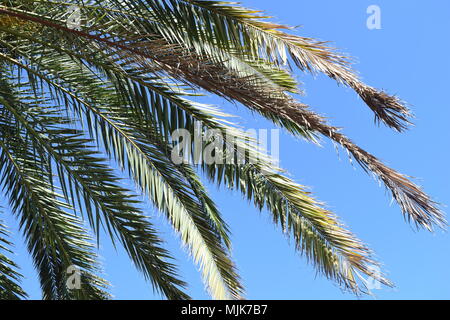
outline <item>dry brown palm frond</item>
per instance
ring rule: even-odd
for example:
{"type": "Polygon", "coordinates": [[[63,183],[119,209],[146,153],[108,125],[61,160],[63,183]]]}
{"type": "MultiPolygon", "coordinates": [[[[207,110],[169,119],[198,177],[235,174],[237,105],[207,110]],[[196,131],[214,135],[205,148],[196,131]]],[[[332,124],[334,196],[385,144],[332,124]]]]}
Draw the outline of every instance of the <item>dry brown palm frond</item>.
{"type": "MultiPolygon", "coordinates": [[[[214,24],[223,28],[223,38],[238,44],[240,40],[235,40],[231,37],[226,37],[226,30],[244,35],[249,44],[257,43],[258,51],[254,53],[281,65],[289,62],[287,58],[289,55],[295,65],[303,71],[314,73],[322,73],[342,84],[352,88],[370,108],[374,112],[377,122],[381,122],[398,131],[403,131],[411,124],[410,120],[411,114],[409,110],[400,99],[365,84],[351,67],[351,58],[337,51],[326,42],[285,32],[294,29],[288,26],[267,21],[269,17],[261,15],[261,11],[257,11],[245,8],[234,2],[220,1],[222,2],[195,0],[178,0],[178,5],[185,4],[184,9],[194,12],[199,15],[199,20],[205,12],[214,16],[214,24]]],[[[201,30],[200,33],[208,34],[208,30],[201,30]]],[[[191,21],[186,21],[185,26],[190,26],[191,21]]]]}

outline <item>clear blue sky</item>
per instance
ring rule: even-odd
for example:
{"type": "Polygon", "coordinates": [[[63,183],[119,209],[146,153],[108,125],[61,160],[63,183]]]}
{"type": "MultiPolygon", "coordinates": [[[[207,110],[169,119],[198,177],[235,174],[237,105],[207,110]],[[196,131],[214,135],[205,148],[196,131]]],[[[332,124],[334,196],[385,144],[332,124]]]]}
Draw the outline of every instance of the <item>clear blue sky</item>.
{"type": "MultiPolygon", "coordinates": [[[[362,146],[401,172],[414,176],[434,199],[444,204],[450,204],[449,134],[450,105],[448,94],[450,63],[449,56],[450,4],[448,0],[423,1],[353,0],[341,1],[327,0],[317,1],[295,0],[272,1],[266,0],[242,0],[246,6],[264,10],[276,17],[275,21],[291,25],[302,25],[299,34],[333,41],[334,45],[358,59],[356,67],[368,84],[398,95],[410,103],[416,116],[414,128],[405,134],[397,134],[387,128],[374,126],[372,113],[351,90],[338,87],[333,81],[321,76],[315,78],[297,73],[307,93],[303,100],[319,112],[328,116],[333,125],[345,127],[344,132],[362,146]],[[366,8],[373,4],[380,6],[382,13],[382,30],[368,30],[366,26],[366,8]]],[[[389,194],[358,167],[353,168],[343,151],[339,160],[331,143],[325,143],[321,148],[282,134],[280,151],[282,167],[286,168],[298,182],[311,187],[314,194],[340,216],[348,226],[374,250],[389,276],[396,285],[394,289],[375,290],[375,294],[381,299],[450,299],[450,235],[441,231],[431,234],[423,231],[417,232],[404,221],[397,205],[391,204],[389,194]]],[[[211,193],[232,228],[234,245],[233,253],[246,287],[248,299],[355,299],[352,295],[343,292],[331,282],[315,274],[314,269],[304,261],[270,220],[266,212],[259,213],[238,194],[210,186],[211,193]]],[[[119,299],[160,299],[135,270],[123,251],[117,252],[104,240],[100,250],[107,279],[113,284],[112,293],[119,299]]],[[[149,209],[149,213],[160,226],[168,246],[177,257],[182,277],[190,283],[189,293],[195,298],[207,299],[199,274],[165,222],[157,213],[149,209]]],[[[21,265],[26,276],[24,285],[33,298],[40,298],[39,286],[24,245],[16,240],[16,261],[21,265]]],[[[272,128],[269,123],[252,115],[242,108],[213,97],[208,101],[242,117],[239,123],[249,128],[272,128]]]]}

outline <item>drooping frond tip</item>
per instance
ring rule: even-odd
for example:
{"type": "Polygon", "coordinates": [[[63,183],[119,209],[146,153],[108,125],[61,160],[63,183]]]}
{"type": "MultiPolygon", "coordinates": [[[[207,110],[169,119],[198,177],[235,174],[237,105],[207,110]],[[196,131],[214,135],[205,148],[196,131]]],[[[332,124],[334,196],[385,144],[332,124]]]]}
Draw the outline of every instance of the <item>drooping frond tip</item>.
{"type": "Polygon", "coordinates": [[[414,222],[416,226],[421,227],[431,231],[436,227],[443,228],[447,226],[445,215],[440,209],[438,204],[407,176],[389,167],[377,158],[357,145],[350,139],[339,131],[338,128],[329,125],[324,118],[311,111],[308,106],[300,103],[294,104],[290,108],[287,116],[301,126],[304,126],[321,134],[329,138],[343,147],[369,175],[371,174],[382,182],[401,208],[402,212],[408,221],[414,222]]]}
{"type": "Polygon", "coordinates": [[[423,227],[431,232],[435,226],[442,228],[447,226],[445,215],[439,208],[439,204],[432,200],[430,196],[425,193],[422,188],[410,180],[408,176],[402,174],[387,166],[376,157],[359,147],[344,135],[334,130],[322,125],[320,129],[324,135],[328,136],[333,140],[341,144],[354,158],[358,163],[366,172],[374,174],[376,178],[382,181],[400,207],[407,220],[413,222],[419,227],[423,227]]]}
{"type": "Polygon", "coordinates": [[[412,113],[398,97],[390,95],[383,91],[380,91],[368,86],[364,86],[363,88],[357,90],[362,99],[370,108],[374,112],[376,124],[382,122],[389,127],[399,132],[406,130],[412,123],[410,120],[412,113]]]}

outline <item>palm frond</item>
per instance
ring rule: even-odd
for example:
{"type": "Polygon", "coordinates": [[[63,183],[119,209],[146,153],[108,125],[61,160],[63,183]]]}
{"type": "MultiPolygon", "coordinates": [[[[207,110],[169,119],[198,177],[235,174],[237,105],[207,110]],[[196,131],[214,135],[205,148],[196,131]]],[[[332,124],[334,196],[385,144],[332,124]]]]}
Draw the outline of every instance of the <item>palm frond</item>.
{"type": "Polygon", "coordinates": [[[2,220],[0,220],[0,300],[17,300],[27,298],[26,292],[21,288],[20,283],[23,276],[19,272],[17,264],[8,258],[5,254],[11,254],[13,253],[11,249],[12,243],[8,239],[10,235],[6,226],[4,225],[2,220]]]}
{"type": "Polygon", "coordinates": [[[65,200],[63,195],[59,194],[57,188],[51,179],[52,169],[47,157],[26,134],[25,122],[18,121],[15,114],[22,112],[21,120],[29,116],[28,125],[33,122],[32,117],[39,113],[44,113],[50,117],[54,116],[51,110],[34,105],[27,105],[26,110],[24,104],[17,103],[13,88],[4,77],[8,73],[3,67],[0,91],[1,119],[0,123],[2,136],[0,142],[1,153],[0,157],[2,172],[1,180],[4,190],[9,199],[12,210],[18,217],[21,229],[28,243],[28,249],[32,255],[35,265],[38,270],[44,299],[102,299],[110,297],[106,290],[109,284],[97,275],[99,269],[90,239],[83,227],[82,222],[71,213],[71,207],[65,200]],[[67,286],[67,270],[71,267],[80,268],[81,288],[72,289],[67,286]]]}
{"type": "MultiPolygon", "coordinates": [[[[83,100],[79,97],[72,96],[68,97],[75,101],[73,105],[85,107],[91,116],[97,117],[103,132],[103,141],[114,148],[114,154],[122,166],[129,166],[131,174],[160,210],[167,213],[169,219],[180,233],[183,241],[191,250],[196,261],[204,266],[204,278],[215,297],[222,299],[228,297],[228,292],[234,297],[239,297],[241,285],[237,281],[238,277],[234,272],[234,268],[226,253],[217,242],[216,235],[210,231],[213,226],[206,220],[202,208],[207,211],[207,215],[212,214],[216,222],[223,222],[218,216],[217,210],[211,206],[212,202],[207,198],[198,183],[198,179],[194,181],[191,173],[191,182],[196,184],[195,194],[191,194],[189,190],[190,185],[183,182],[183,177],[175,178],[176,174],[164,159],[160,159],[154,149],[146,145],[145,137],[137,141],[136,134],[129,128],[124,127],[121,123],[127,114],[126,108],[122,107],[119,111],[113,109],[110,104],[109,112],[100,109],[104,106],[96,105],[96,101],[83,100]],[[201,203],[197,203],[194,199],[196,195],[202,196],[201,203]],[[162,190],[159,186],[165,186],[162,190]],[[125,150],[126,156],[122,155],[125,150]]],[[[98,79],[94,78],[83,78],[81,74],[72,79],[69,72],[64,73],[59,72],[57,76],[58,81],[64,81],[68,84],[77,84],[84,83],[92,91],[79,90],[79,94],[88,97],[95,93],[101,93],[101,97],[115,94],[100,85],[96,86],[98,79]],[[87,85],[90,81],[91,86],[87,85]]],[[[63,86],[43,75],[45,67],[41,69],[39,73],[16,62],[16,66],[20,67],[49,84],[67,99],[70,92],[63,86]]],[[[103,184],[108,181],[112,184],[117,178],[106,178],[104,173],[98,171],[91,175],[103,184]]],[[[77,170],[85,174],[99,168],[97,164],[91,161],[88,165],[83,164],[85,170],[77,170]]],[[[76,154],[82,150],[73,148],[76,142],[65,139],[64,142],[56,141],[61,145],[71,145],[71,154],[76,154]]],[[[124,207],[120,208],[116,206],[118,211],[109,216],[115,217],[126,211],[124,207]]],[[[224,226],[219,226],[223,237],[229,243],[224,226]]],[[[88,161],[78,156],[71,164],[88,161]]],[[[55,66],[49,61],[45,61],[44,65],[50,69],[55,66]]],[[[131,127],[134,120],[130,119],[127,124],[131,127]]],[[[107,106],[111,99],[101,102],[107,106]]],[[[63,64],[70,64],[70,59],[63,64]]],[[[107,206],[99,208],[104,211],[107,206]]],[[[95,204],[102,205],[99,200],[95,204]]]]}
{"type": "MultiPolygon", "coordinates": [[[[56,126],[52,119],[40,113],[36,124],[31,125],[22,115],[18,113],[5,102],[4,105],[18,122],[24,126],[27,134],[33,137],[35,141],[47,156],[52,160],[59,177],[59,182],[64,194],[64,199],[72,201],[73,208],[87,213],[88,218],[98,237],[100,222],[106,227],[112,237],[117,236],[120,240],[136,265],[153,284],[155,288],[171,299],[182,299],[188,297],[178,287],[185,283],[177,279],[175,266],[166,260],[170,258],[167,252],[159,246],[161,243],[152,226],[134,205],[136,201],[126,194],[127,190],[114,185],[118,180],[102,162],[89,147],[86,139],[80,138],[80,134],[77,130],[60,128],[66,122],[60,118],[57,122],[59,127],[56,126]],[[101,221],[100,211],[104,215],[101,221]]],[[[17,100],[14,105],[21,105],[17,100]]]]}

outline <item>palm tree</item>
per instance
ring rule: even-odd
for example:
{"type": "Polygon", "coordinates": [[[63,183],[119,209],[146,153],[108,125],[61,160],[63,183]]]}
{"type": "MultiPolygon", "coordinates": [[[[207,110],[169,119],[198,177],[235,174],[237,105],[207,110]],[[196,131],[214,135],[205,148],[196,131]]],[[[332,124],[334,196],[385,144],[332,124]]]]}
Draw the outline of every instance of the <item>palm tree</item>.
{"type": "MultiPolygon", "coordinates": [[[[436,203],[404,175],[395,171],[358,146],[309,107],[293,98],[299,87],[291,75],[294,68],[313,73],[319,72],[354,90],[375,114],[376,120],[398,131],[404,131],[410,123],[411,113],[398,98],[364,84],[351,68],[348,58],[322,42],[288,33],[289,27],[269,22],[260,12],[222,1],[185,0],[1,0],[0,6],[0,174],[6,202],[2,210],[11,212],[17,219],[38,273],[44,299],[109,299],[107,281],[102,278],[95,250],[104,231],[113,242],[122,245],[137,268],[160,294],[169,299],[188,299],[185,283],[179,278],[174,260],[165,248],[150,217],[141,208],[138,196],[142,194],[166,217],[200,269],[207,290],[214,299],[245,298],[237,270],[230,256],[229,228],[197,175],[202,172],[211,182],[239,191],[260,210],[267,211],[282,231],[294,240],[296,249],[323,275],[356,294],[367,292],[361,277],[371,277],[388,286],[392,285],[386,277],[373,271],[378,264],[372,257],[371,251],[344,226],[337,217],[309,194],[306,188],[288,178],[254,147],[254,142],[219,110],[193,101],[200,89],[240,104],[269,119],[292,134],[312,142],[327,138],[342,146],[365,171],[376,176],[393,196],[406,218],[419,227],[430,229],[445,226],[445,220],[436,203]],[[180,128],[194,135],[199,126],[201,130],[214,129],[224,136],[215,152],[216,157],[244,158],[242,164],[177,162],[171,156],[175,145],[171,133],[180,128]],[[73,291],[66,286],[67,269],[72,266],[81,269],[81,288],[73,291]],[[124,187],[127,178],[135,181],[136,191],[124,187]]],[[[21,275],[16,264],[7,257],[11,246],[6,226],[0,223],[0,299],[27,298],[20,285],[21,275]]],[[[201,147],[205,147],[212,141],[207,139],[201,147]]]]}

